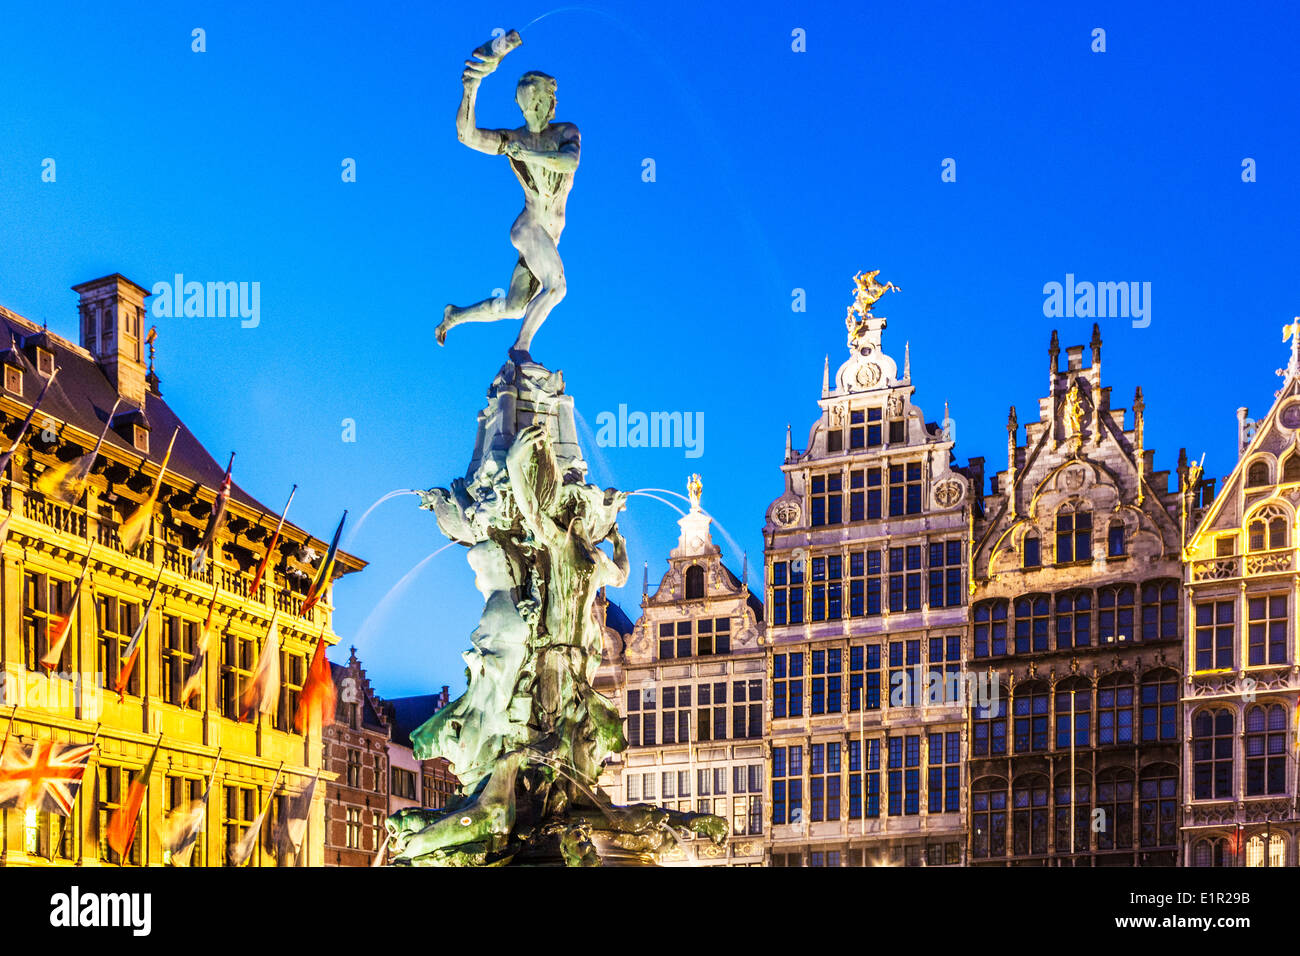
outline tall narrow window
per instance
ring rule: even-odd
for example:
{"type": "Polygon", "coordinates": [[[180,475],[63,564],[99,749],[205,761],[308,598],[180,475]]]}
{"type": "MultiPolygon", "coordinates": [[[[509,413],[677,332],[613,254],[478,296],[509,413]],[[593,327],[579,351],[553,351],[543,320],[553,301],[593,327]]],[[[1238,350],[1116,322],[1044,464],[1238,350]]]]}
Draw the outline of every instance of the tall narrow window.
{"type": "Polygon", "coordinates": [[[1286,747],[1287,725],[1285,708],[1279,704],[1255,705],[1247,710],[1245,720],[1246,796],[1286,793],[1286,747]]]}
{"type": "Polygon", "coordinates": [[[687,569],[685,577],[685,596],[687,600],[705,597],[705,590],[704,569],[698,565],[692,565],[687,569]]]}
{"type": "Polygon", "coordinates": [[[1233,643],[1235,631],[1234,602],[1230,601],[1201,602],[1196,605],[1195,650],[1195,664],[1198,671],[1232,668],[1233,664],[1233,643]]]}
{"type": "Polygon", "coordinates": [[[1248,661],[1250,666],[1287,664],[1288,602],[1286,593],[1248,598],[1248,661]]]}
{"type": "Polygon", "coordinates": [[[1232,779],[1233,775],[1234,718],[1231,711],[1224,709],[1215,711],[1203,710],[1196,713],[1192,722],[1192,745],[1194,794],[1196,799],[1230,799],[1233,795],[1232,779]]]}

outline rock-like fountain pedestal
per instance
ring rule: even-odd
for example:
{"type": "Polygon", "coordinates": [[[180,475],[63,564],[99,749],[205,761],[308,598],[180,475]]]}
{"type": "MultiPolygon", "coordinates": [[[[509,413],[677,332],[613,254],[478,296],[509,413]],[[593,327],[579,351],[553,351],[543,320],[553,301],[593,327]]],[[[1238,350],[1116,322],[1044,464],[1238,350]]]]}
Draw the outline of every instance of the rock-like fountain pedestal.
{"type": "Polygon", "coordinates": [[[596,784],[604,759],[626,747],[618,709],[590,686],[602,654],[603,622],[598,620],[594,602],[601,587],[623,585],[628,575],[626,548],[615,519],[625,505],[626,493],[589,485],[574,426],[572,398],[564,393],[562,376],[528,360],[512,360],[502,367],[490,387],[468,473],[449,488],[422,492],[423,507],[433,511],[443,534],[465,546],[486,606],[466,652],[468,690],[412,734],[417,758],[444,757],[450,761],[467,794],[444,811],[405,809],[389,820],[390,857],[396,865],[621,865],[653,863],[658,853],[675,846],[675,831],[688,830],[722,841],[727,822],[713,815],[681,813],[647,805],[614,808],[596,784]]]}

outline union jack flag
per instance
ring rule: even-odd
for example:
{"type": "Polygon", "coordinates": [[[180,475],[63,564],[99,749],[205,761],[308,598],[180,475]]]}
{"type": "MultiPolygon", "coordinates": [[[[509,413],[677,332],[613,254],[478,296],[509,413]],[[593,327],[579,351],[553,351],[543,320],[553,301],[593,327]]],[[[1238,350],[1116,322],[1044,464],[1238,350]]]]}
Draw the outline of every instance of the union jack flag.
{"type": "Polygon", "coordinates": [[[64,816],[70,815],[90,758],[95,748],[93,744],[58,743],[50,740],[37,740],[29,747],[11,739],[6,746],[0,764],[0,808],[14,808],[22,810],[30,807],[64,816]]]}

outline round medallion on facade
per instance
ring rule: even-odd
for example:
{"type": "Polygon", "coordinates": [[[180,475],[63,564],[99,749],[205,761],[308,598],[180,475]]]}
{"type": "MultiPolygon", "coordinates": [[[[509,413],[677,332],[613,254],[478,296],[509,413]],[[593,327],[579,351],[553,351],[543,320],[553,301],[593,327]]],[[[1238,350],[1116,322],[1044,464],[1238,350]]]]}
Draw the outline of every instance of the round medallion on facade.
{"type": "Polygon", "coordinates": [[[799,506],[796,502],[787,500],[780,503],[773,513],[773,516],[776,522],[783,527],[790,527],[796,524],[800,517],[800,510],[799,506]]]}
{"type": "Polygon", "coordinates": [[[1300,400],[1293,400],[1287,404],[1281,409],[1277,420],[1286,428],[1294,430],[1300,427],[1300,400]]]}
{"type": "Polygon", "coordinates": [[[937,504],[942,507],[952,507],[962,498],[963,488],[961,482],[955,479],[948,479],[937,484],[934,491],[934,497],[937,504]]]}
{"type": "Polygon", "coordinates": [[[881,371],[879,366],[873,363],[865,363],[858,367],[855,378],[858,384],[867,387],[874,386],[880,379],[881,375],[881,371]]]}
{"type": "Polygon", "coordinates": [[[1068,491],[1076,491],[1083,486],[1085,479],[1085,474],[1083,468],[1071,468],[1064,473],[1064,484],[1068,491]]]}

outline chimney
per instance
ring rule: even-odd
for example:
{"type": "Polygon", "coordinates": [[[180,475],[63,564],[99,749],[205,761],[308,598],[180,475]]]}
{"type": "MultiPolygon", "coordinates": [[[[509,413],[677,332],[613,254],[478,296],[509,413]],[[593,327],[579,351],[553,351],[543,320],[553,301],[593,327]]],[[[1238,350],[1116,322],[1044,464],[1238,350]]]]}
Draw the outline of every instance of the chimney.
{"type": "Polygon", "coordinates": [[[143,354],[143,327],[146,317],[145,299],[152,294],[118,273],[72,287],[80,296],[80,344],[92,354],[119,395],[127,402],[143,408],[146,392],[146,371],[143,354]]]}

